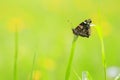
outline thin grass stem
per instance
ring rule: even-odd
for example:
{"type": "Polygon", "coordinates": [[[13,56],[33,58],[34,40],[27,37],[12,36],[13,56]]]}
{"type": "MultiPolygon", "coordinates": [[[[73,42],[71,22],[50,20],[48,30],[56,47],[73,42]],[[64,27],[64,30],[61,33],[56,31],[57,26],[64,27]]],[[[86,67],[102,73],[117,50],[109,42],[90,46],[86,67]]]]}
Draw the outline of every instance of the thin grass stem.
{"type": "Polygon", "coordinates": [[[108,79],[106,77],[106,60],[105,55],[104,44],[103,40],[102,31],[100,27],[101,25],[102,16],[101,18],[102,12],[102,2],[104,1],[100,0],[98,2],[99,7],[98,5],[98,10],[99,24],[100,26],[98,27],[99,26],[95,27],[98,33],[100,40],[101,46],[102,60],[103,65],[104,69],[104,80],[108,79]]]}
{"type": "Polygon", "coordinates": [[[18,55],[18,30],[16,25],[15,38],[15,49],[14,62],[14,72],[13,70],[14,74],[13,73],[14,76],[14,80],[17,80],[17,67],[18,55]]]}
{"type": "Polygon", "coordinates": [[[95,27],[98,33],[100,39],[101,47],[102,59],[102,61],[104,69],[104,74],[105,80],[106,80],[106,60],[105,55],[104,44],[102,35],[102,31],[101,31],[100,27],[95,27]]]}
{"type": "Polygon", "coordinates": [[[73,70],[73,72],[78,79],[79,80],[81,80],[81,78],[75,70],[73,70]]]}
{"type": "Polygon", "coordinates": [[[75,36],[75,34],[72,42],[72,44],[71,51],[68,64],[65,77],[65,80],[69,80],[69,78],[71,70],[73,60],[75,48],[76,46],[76,41],[78,37],[79,36],[75,36]]]}
{"type": "Polygon", "coordinates": [[[87,71],[83,71],[82,74],[82,80],[92,80],[92,78],[89,72],[87,71]]]}
{"type": "Polygon", "coordinates": [[[120,74],[118,74],[115,78],[114,80],[120,80],[120,74]]]}
{"type": "Polygon", "coordinates": [[[33,76],[33,73],[35,64],[36,56],[36,51],[34,54],[33,60],[31,73],[30,80],[32,80],[33,76]]]}

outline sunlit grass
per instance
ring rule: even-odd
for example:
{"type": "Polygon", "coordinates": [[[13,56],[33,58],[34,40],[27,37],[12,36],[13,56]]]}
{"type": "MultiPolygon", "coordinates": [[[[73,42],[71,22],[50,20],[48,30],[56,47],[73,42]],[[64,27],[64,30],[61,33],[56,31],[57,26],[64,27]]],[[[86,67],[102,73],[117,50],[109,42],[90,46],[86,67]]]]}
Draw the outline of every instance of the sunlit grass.
{"type": "Polygon", "coordinates": [[[34,77],[30,80],[41,80],[42,75],[40,71],[36,70],[35,72],[34,70],[32,77],[34,77]]]}
{"type": "Polygon", "coordinates": [[[75,36],[75,34],[72,42],[71,52],[69,58],[69,60],[66,72],[65,79],[65,80],[69,80],[69,78],[71,71],[72,64],[74,55],[74,53],[76,45],[76,41],[78,37],[79,36],[75,36]]]}
{"type": "Polygon", "coordinates": [[[100,39],[101,47],[102,60],[103,68],[104,66],[104,74],[105,80],[106,80],[106,61],[105,54],[104,45],[102,33],[101,28],[98,26],[95,27],[98,33],[100,39]]]}
{"type": "Polygon", "coordinates": [[[81,78],[75,70],[73,70],[73,72],[77,78],[79,80],[81,80],[81,78]]]}
{"type": "Polygon", "coordinates": [[[115,78],[114,80],[120,80],[120,74],[118,74],[115,78]]]}
{"type": "Polygon", "coordinates": [[[18,55],[18,29],[16,25],[16,27],[15,30],[16,28],[15,35],[15,50],[14,63],[14,72],[13,70],[14,74],[14,80],[17,80],[17,67],[18,55]]]}
{"type": "Polygon", "coordinates": [[[102,24],[101,25],[102,21],[101,23],[102,19],[102,7],[103,1],[99,0],[101,1],[97,1],[99,2],[97,9],[98,8],[97,10],[98,20],[99,27],[98,25],[94,27],[96,28],[94,29],[96,29],[100,40],[101,48],[102,61],[104,73],[104,80],[106,80],[107,79],[106,74],[106,62],[105,51],[104,47],[103,36],[101,28],[102,24]]]}
{"type": "Polygon", "coordinates": [[[33,76],[33,74],[35,63],[36,57],[36,53],[35,51],[33,58],[32,68],[30,78],[30,80],[32,80],[33,76]]]}
{"type": "Polygon", "coordinates": [[[82,80],[92,80],[92,78],[88,71],[83,71],[82,74],[82,80]]]}

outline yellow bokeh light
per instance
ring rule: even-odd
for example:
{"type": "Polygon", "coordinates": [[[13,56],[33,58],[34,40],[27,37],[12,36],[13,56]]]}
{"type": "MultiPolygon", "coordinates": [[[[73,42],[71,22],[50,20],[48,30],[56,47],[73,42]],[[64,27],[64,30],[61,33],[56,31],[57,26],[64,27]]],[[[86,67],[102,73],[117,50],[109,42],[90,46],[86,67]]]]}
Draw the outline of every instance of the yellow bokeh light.
{"type": "Polygon", "coordinates": [[[95,15],[92,15],[93,24],[95,24],[97,26],[101,26],[103,36],[105,37],[110,35],[112,28],[111,30],[111,25],[110,24],[103,15],[101,16],[97,14],[93,14],[95,15]]]}
{"type": "Polygon", "coordinates": [[[111,27],[109,23],[107,22],[102,22],[101,27],[102,25],[103,36],[107,36],[110,35],[111,31],[111,27]]]}
{"type": "Polygon", "coordinates": [[[42,75],[40,71],[36,70],[38,71],[34,71],[33,74],[33,75],[32,78],[33,76],[32,80],[41,80],[42,75]]]}
{"type": "Polygon", "coordinates": [[[54,70],[55,68],[55,62],[54,61],[50,59],[46,59],[44,62],[44,67],[48,70],[54,70]]]}
{"type": "Polygon", "coordinates": [[[7,24],[8,30],[12,32],[16,32],[16,27],[17,29],[17,31],[21,31],[21,30],[25,29],[25,24],[22,18],[15,18],[17,17],[9,19],[7,24]]]}

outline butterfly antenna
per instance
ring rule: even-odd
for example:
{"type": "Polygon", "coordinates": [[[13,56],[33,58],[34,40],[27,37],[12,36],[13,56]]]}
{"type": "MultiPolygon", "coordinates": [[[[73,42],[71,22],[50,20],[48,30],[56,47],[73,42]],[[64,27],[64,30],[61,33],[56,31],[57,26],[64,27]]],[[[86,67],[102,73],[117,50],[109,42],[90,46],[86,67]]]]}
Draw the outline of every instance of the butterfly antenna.
{"type": "Polygon", "coordinates": [[[97,26],[94,24],[90,24],[90,26],[97,26]]]}

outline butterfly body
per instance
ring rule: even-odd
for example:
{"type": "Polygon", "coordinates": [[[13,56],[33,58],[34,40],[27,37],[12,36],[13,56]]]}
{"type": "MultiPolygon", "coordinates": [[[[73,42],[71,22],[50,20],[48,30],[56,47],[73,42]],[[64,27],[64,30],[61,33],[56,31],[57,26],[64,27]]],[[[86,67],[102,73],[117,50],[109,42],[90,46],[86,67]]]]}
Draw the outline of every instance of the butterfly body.
{"type": "Polygon", "coordinates": [[[79,36],[85,37],[89,38],[90,34],[90,29],[91,31],[90,24],[92,23],[91,19],[87,19],[89,20],[86,20],[78,25],[75,29],[72,29],[74,35],[79,36]]]}

